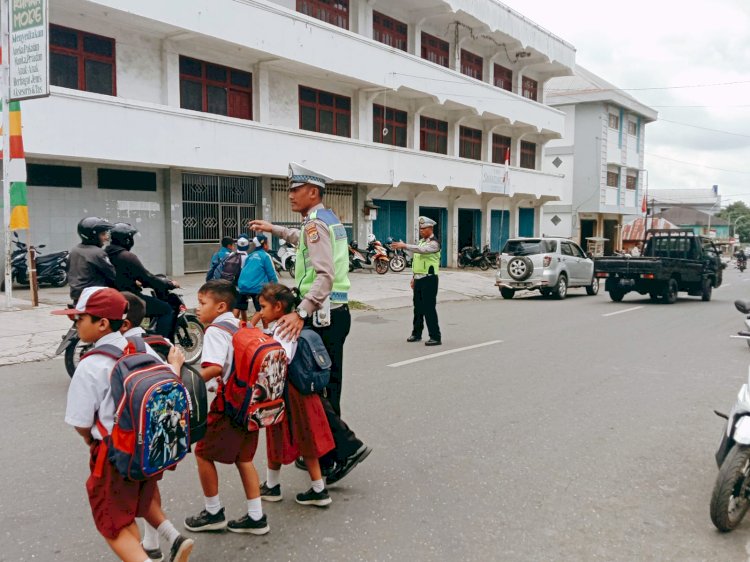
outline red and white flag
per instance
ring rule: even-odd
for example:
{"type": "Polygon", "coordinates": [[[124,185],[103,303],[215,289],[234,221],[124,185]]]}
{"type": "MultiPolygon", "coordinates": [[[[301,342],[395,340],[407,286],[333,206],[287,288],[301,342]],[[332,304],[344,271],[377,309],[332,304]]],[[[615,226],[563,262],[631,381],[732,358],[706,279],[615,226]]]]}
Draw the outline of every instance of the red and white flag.
{"type": "Polygon", "coordinates": [[[645,214],[647,211],[647,199],[645,193],[642,200],[641,212],[645,214]]]}

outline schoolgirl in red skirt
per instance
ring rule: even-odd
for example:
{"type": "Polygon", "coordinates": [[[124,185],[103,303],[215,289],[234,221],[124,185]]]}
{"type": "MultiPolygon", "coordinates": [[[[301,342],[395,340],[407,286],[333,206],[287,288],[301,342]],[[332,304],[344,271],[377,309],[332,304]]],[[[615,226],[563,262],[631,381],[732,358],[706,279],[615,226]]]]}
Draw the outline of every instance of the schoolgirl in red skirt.
{"type": "MultiPolygon", "coordinates": [[[[318,459],[333,449],[335,445],[320,398],[317,394],[303,395],[293,385],[287,384],[287,414],[282,422],[266,429],[267,456],[268,464],[266,481],[261,487],[261,499],[268,501],[278,501],[282,500],[280,481],[280,470],[282,465],[292,463],[300,456],[304,459],[311,481],[311,488],[306,492],[297,494],[296,501],[301,504],[322,507],[329,505],[332,501],[326,489],[318,459]]],[[[265,286],[259,297],[260,309],[253,321],[262,320],[268,330],[273,331],[273,326],[281,317],[294,311],[298,303],[296,295],[287,287],[276,282],[265,286]]],[[[288,361],[291,362],[296,349],[296,343],[276,337],[287,353],[288,361]]]]}

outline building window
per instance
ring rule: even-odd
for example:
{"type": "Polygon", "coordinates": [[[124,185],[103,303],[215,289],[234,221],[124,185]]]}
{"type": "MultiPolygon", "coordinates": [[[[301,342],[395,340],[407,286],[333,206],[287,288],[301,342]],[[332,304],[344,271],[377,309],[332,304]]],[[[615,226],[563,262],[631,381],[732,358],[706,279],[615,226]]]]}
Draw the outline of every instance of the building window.
{"type": "Polygon", "coordinates": [[[377,41],[406,52],[408,48],[408,25],[404,23],[373,10],[373,38],[377,41]]]}
{"type": "Polygon", "coordinates": [[[493,134],[492,141],[493,144],[492,149],[492,162],[496,163],[505,164],[506,152],[507,151],[508,160],[510,160],[511,138],[509,137],[497,134],[493,134]]]}
{"type": "Polygon", "coordinates": [[[385,107],[381,105],[373,105],[373,140],[376,142],[401,147],[407,147],[407,112],[385,107]]]}
{"type": "Polygon", "coordinates": [[[30,186],[59,187],[82,188],[82,173],[80,167],[70,166],[35,164],[28,163],[26,167],[27,169],[27,183],[30,186]]]}
{"type": "Polygon", "coordinates": [[[494,66],[494,85],[499,88],[512,92],[513,74],[512,70],[496,64],[494,66]]]}
{"type": "Polygon", "coordinates": [[[153,172],[125,170],[98,168],[97,172],[98,176],[98,189],[123,190],[148,191],[157,191],[157,174],[153,172]]]}
{"type": "Polygon", "coordinates": [[[633,121],[628,121],[628,134],[631,135],[636,136],[637,134],[637,123],[633,121]]]}
{"type": "Polygon", "coordinates": [[[298,13],[299,12],[317,19],[344,29],[349,29],[349,0],[297,0],[296,4],[298,13]]]}
{"type": "Polygon", "coordinates": [[[619,130],[620,124],[620,120],[619,116],[615,114],[609,113],[609,126],[610,128],[619,130]]]}
{"type": "Polygon", "coordinates": [[[482,130],[461,126],[460,129],[459,156],[465,158],[477,160],[481,160],[482,136],[482,130]]]}
{"type": "Polygon", "coordinates": [[[638,179],[637,175],[627,175],[626,178],[626,189],[631,190],[636,190],[637,188],[637,181],[638,179]]]}
{"type": "Polygon", "coordinates": [[[108,95],[116,96],[116,75],[115,40],[109,38],[50,24],[50,84],[57,86],[108,95]]]}
{"type": "Polygon", "coordinates": [[[482,57],[462,49],[461,52],[461,73],[481,81],[483,77],[483,59],[482,57]]]}
{"type": "Polygon", "coordinates": [[[180,67],[180,108],[246,119],[252,119],[252,77],[250,73],[182,56],[179,61],[180,67]]]}
{"type": "Polygon", "coordinates": [[[449,44],[442,40],[426,33],[422,31],[421,44],[421,56],[422,58],[445,67],[449,67],[449,44]]]}
{"type": "Polygon", "coordinates": [[[537,81],[527,77],[523,77],[522,82],[522,89],[523,97],[536,101],[538,100],[538,83],[537,81]]]}
{"type": "Polygon", "coordinates": [[[448,122],[426,117],[420,117],[420,150],[425,151],[443,154],[447,154],[448,122]]]}
{"type": "Polygon", "coordinates": [[[607,186],[610,187],[619,187],[619,173],[615,172],[612,172],[608,171],[607,174],[607,186]]]}
{"type": "Polygon", "coordinates": [[[300,129],[345,137],[351,137],[351,98],[313,89],[308,87],[300,86],[299,91],[300,119],[300,129]]]}
{"type": "Polygon", "coordinates": [[[520,162],[520,167],[528,169],[536,169],[536,145],[537,144],[525,141],[521,141],[520,154],[521,155],[520,162]]]}

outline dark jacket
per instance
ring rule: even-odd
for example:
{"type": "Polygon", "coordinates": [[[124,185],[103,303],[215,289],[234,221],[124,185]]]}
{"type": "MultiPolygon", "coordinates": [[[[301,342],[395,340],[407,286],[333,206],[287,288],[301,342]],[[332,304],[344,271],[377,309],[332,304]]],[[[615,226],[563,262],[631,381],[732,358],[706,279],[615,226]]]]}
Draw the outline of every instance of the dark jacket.
{"type": "Polygon", "coordinates": [[[136,255],[123,247],[111,243],[106,249],[106,252],[115,269],[116,273],[115,288],[121,291],[128,291],[138,295],[143,288],[152,288],[158,292],[163,292],[174,286],[168,279],[158,277],[150,273],[143,265],[136,255]],[[140,287],[136,282],[140,282],[140,287]]]}
{"type": "Polygon", "coordinates": [[[80,243],[71,250],[69,257],[68,276],[71,298],[76,302],[84,288],[97,286],[108,287],[113,287],[115,283],[115,269],[103,249],[98,246],[80,243]]]}

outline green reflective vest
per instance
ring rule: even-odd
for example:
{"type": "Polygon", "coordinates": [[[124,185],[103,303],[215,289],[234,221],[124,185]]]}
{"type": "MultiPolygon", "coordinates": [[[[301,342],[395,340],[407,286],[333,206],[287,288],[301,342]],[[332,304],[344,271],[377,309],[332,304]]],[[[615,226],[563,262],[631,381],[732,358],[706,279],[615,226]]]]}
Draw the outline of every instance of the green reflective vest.
{"type": "MultiPolygon", "coordinates": [[[[348,276],[349,266],[349,254],[346,230],[336,215],[328,208],[311,212],[306,223],[317,219],[323,221],[328,227],[332,248],[334,267],[334,279],[330,297],[332,303],[347,303],[350,284],[348,276]]],[[[303,298],[308,293],[316,278],[316,272],[311,263],[306,241],[307,234],[303,225],[298,247],[295,271],[295,281],[303,298]]]]}
{"type": "MultiPolygon", "coordinates": [[[[414,274],[426,274],[430,273],[430,267],[432,267],[434,275],[438,275],[441,256],[441,251],[424,254],[414,253],[413,257],[412,268],[414,274]]],[[[420,240],[417,245],[421,247],[427,244],[431,240],[420,240]]]]}

